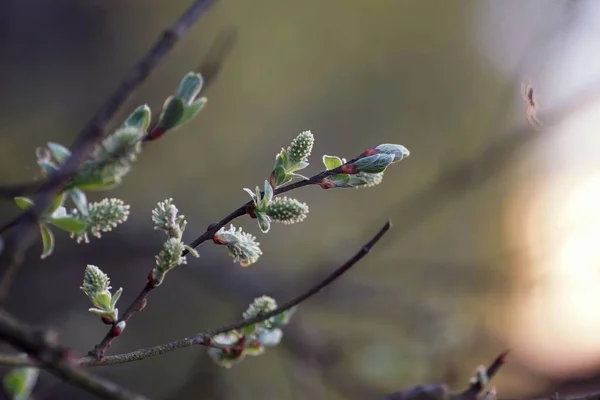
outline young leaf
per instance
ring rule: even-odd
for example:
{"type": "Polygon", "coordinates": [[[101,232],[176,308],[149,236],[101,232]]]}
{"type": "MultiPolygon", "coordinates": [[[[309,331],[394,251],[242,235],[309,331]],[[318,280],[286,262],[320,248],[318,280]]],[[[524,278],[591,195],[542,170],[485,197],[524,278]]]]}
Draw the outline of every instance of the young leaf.
{"type": "Polygon", "coordinates": [[[204,82],[202,77],[199,73],[190,72],[183,78],[175,94],[175,97],[181,99],[185,105],[189,105],[193,102],[195,98],[200,92],[202,88],[204,82]]]}
{"type": "Polygon", "coordinates": [[[151,121],[151,113],[150,108],[146,105],[141,105],[128,116],[123,125],[127,127],[135,127],[139,128],[144,131],[147,130],[151,121]]]}
{"type": "Polygon", "coordinates": [[[252,324],[247,326],[246,325],[243,329],[242,327],[242,335],[246,336],[250,336],[251,335],[255,332],[257,327],[256,324],[252,324]]]}
{"type": "Polygon", "coordinates": [[[54,199],[52,203],[46,212],[46,214],[50,215],[54,214],[57,210],[57,209],[63,205],[65,198],[65,192],[63,192],[54,198],[54,199]]]}
{"type": "Polygon", "coordinates": [[[203,109],[207,102],[207,97],[202,97],[197,100],[189,106],[186,106],[182,116],[176,126],[180,126],[188,122],[193,118],[203,109]]]}
{"type": "Polygon", "coordinates": [[[79,212],[84,216],[88,216],[89,214],[87,197],[83,191],[77,188],[74,188],[69,191],[69,196],[79,212]]]}
{"type": "Polygon", "coordinates": [[[47,145],[52,155],[57,162],[61,165],[71,156],[71,153],[69,149],[62,145],[57,143],[51,142],[50,141],[47,145]]]}
{"type": "Polygon", "coordinates": [[[40,223],[40,229],[42,238],[43,246],[43,251],[40,257],[44,259],[48,257],[52,254],[54,247],[54,236],[52,232],[48,226],[44,223],[40,223]]]}
{"type": "Polygon", "coordinates": [[[28,400],[35,385],[40,371],[36,368],[28,367],[14,369],[6,373],[3,380],[3,385],[6,392],[12,400],[28,400]]]}
{"type": "Polygon", "coordinates": [[[48,222],[57,227],[71,233],[80,233],[85,231],[87,226],[85,222],[73,217],[62,217],[60,218],[56,218],[48,220],[48,222]]]}
{"type": "Polygon", "coordinates": [[[327,170],[331,170],[341,166],[343,163],[342,159],[336,156],[332,156],[324,155],[323,158],[323,162],[327,170]]]}
{"type": "Polygon", "coordinates": [[[17,206],[22,209],[27,210],[33,207],[34,205],[33,201],[31,199],[24,197],[15,197],[14,200],[17,206]]]}
{"type": "Polygon", "coordinates": [[[184,113],[185,106],[182,100],[178,98],[173,97],[169,97],[165,103],[162,114],[159,121],[158,126],[159,127],[165,130],[171,129],[177,125],[178,125],[184,113]]]}

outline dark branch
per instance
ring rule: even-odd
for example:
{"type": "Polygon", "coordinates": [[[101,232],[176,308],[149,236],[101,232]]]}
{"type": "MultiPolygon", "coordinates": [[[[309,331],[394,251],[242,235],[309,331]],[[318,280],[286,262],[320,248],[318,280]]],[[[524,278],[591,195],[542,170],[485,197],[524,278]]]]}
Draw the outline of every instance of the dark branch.
{"type": "MultiPolygon", "coordinates": [[[[164,31],[161,37],[149,51],[129,72],[115,91],[84,128],[71,148],[71,155],[64,165],[45,182],[41,184],[34,199],[35,206],[24,214],[31,218],[25,218],[7,244],[5,251],[8,256],[1,260],[2,280],[9,280],[14,275],[14,271],[21,264],[22,254],[31,243],[33,237],[32,232],[38,217],[48,208],[56,194],[61,191],[68,180],[75,175],[79,167],[86,159],[98,142],[104,137],[108,125],[121,107],[137,88],[149,75],[173,48],[177,41],[183,38],[212,3],[212,0],[196,0],[171,27],[164,31]]],[[[0,294],[0,298],[4,297],[8,283],[0,284],[0,288],[4,289],[0,294]]]]}
{"type": "Polygon", "coordinates": [[[148,400],[144,396],[134,393],[111,382],[95,376],[79,368],[70,358],[70,350],[55,343],[54,336],[51,332],[37,330],[26,325],[4,311],[0,311],[0,339],[25,352],[42,367],[58,377],[76,386],[105,399],[124,400],[148,400]]]}
{"type": "MultiPolygon", "coordinates": [[[[246,215],[253,203],[249,201],[218,222],[210,225],[203,234],[190,243],[190,247],[196,248],[205,242],[213,238],[217,231],[236,218],[246,215]]],[[[307,179],[296,182],[274,190],[274,195],[278,195],[286,192],[306,186],[318,184],[324,179],[330,176],[342,173],[342,166],[331,170],[325,170],[307,179]]],[[[119,320],[115,324],[123,321],[126,322],[137,312],[142,310],[146,306],[148,296],[155,288],[150,279],[133,302],[129,305],[119,320]]],[[[109,329],[100,343],[95,346],[88,354],[97,359],[104,357],[104,354],[115,338],[113,329],[109,329]]],[[[346,163],[347,165],[357,160],[360,156],[346,163]]],[[[190,251],[186,250],[182,253],[183,256],[187,255],[190,251]]]]}
{"type": "MultiPolygon", "coordinates": [[[[355,265],[359,261],[369,253],[371,249],[383,236],[391,228],[391,223],[389,220],[371,240],[364,245],[357,253],[322,281],[308,289],[307,291],[295,298],[281,305],[276,309],[270,312],[259,315],[250,319],[244,320],[207,331],[206,333],[202,333],[176,341],[148,348],[137,350],[132,352],[113,356],[107,356],[100,359],[93,354],[78,361],[81,365],[90,366],[108,365],[117,364],[141,360],[176,350],[196,345],[201,345],[211,347],[220,347],[212,341],[212,337],[217,334],[227,332],[245,327],[253,324],[262,322],[274,316],[289,310],[310,298],[324,289],[338,279],[355,265]]],[[[0,357],[0,365],[3,361],[0,357]]]]}

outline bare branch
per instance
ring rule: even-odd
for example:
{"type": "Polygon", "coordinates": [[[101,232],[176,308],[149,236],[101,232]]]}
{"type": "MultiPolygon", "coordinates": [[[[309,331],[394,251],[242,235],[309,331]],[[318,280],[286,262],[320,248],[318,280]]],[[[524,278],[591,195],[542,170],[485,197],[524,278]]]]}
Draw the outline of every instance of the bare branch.
{"type": "MultiPolygon", "coordinates": [[[[190,243],[190,247],[196,248],[205,242],[213,238],[217,231],[236,218],[246,215],[251,209],[253,202],[249,201],[218,222],[210,225],[203,234],[190,243]]],[[[157,286],[154,285],[150,276],[148,281],[136,298],[127,308],[119,320],[115,325],[122,321],[127,322],[135,313],[144,309],[147,303],[147,297],[157,286]]],[[[292,190],[311,185],[320,184],[326,178],[330,176],[342,173],[342,166],[334,169],[322,171],[308,179],[302,180],[282,187],[274,190],[274,195],[278,195],[292,190]]],[[[94,347],[88,354],[92,357],[98,359],[102,358],[116,336],[114,335],[115,331],[110,328],[101,342],[94,347]]],[[[345,163],[350,164],[356,161],[360,156],[345,163]]],[[[186,249],[182,254],[183,257],[190,252],[186,249]]]]}
{"type": "Polygon", "coordinates": [[[42,367],[58,377],[76,386],[105,399],[124,400],[146,400],[147,398],[119,386],[110,381],[95,376],[77,367],[70,358],[70,350],[56,343],[55,336],[52,332],[36,330],[26,325],[4,311],[0,311],[0,339],[5,340],[13,346],[27,353],[42,367]]]}
{"type": "MultiPolygon", "coordinates": [[[[99,359],[93,355],[73,360],[74,364],[85,366],[96,366],[120,364],[137,361],[167,353],[179,349],[199,345],[220,348],[228,348],[214,343],[212,336],[261,322],[289,310],[305,301],[323,290],[338,279],[369,253],[371,249],[385,234],[392,227],[389,220],[357,253],[322,281],[310,288],[302,294],[281,305],[276,309],[270,312],[258,315],[252,318],[244,320],[217,328],[176,341],[138,350],[128,353],[104,357],[99,359]]],[[[25,359],[7,355],[0,355],[0,365],[33,365],[37,364],[31,359],[25,359]]]]}

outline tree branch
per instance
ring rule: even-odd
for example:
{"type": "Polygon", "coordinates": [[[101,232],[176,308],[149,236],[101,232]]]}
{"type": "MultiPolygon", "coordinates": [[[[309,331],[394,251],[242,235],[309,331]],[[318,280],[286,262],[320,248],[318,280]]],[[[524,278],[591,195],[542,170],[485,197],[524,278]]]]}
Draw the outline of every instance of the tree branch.
{"type": "MultiPolygon", "coordinates": [[[[219,229],[239,217],[246,215],[252,206],[252,201],[249,201],[216,223],[209,225],[205,232],[189,244],[192,248],[196,248],[205,242],[212,239],[219,229]]],[[[147,297],[157,286],[153,285],[150,276],[148,281],[139,294],[127,308],[119,320],[113,326],[121,322],[126,322],[136,313],[144,309],[147,303],[147,297]]],[[[342,173],[342,166],[331,170],[325,170],[309,178],[282,187],[274,190],[274,195],[278,195],[292,190],[311,185],[319,184],[326,178],[330,176],[342,173]]],[[[103,357],[105,352],[111,346],[112,342],[117,336],[115,336],[115,330],[109,329],[100,343],[95,346],[88,354],[95,359],[99,359],[103,357]]],[[[360,156],[348,161],[345,165],[350,164],[356,161],[360,156]]],[[[189,252],[187,249],[183,251],[182,256],[186,256],[189,252]]]]}
{"type": "Polygon", "coordinates": [[[71,155],[62,167],[41,184],[34,199],[34,207],[24,213],[28,218],[24,218],[4,252],[10,255],[0,266],[3,270],[0,285],[0,299],[5,296],[9,284],[2,281],[10,281],[15,269],[20,265],[23,251],[31,244],[33,228],[37,219],[48,207],[57,193],[62,189],[67,181],[76,174],[79,167],[86,159],[97,143],[105,136],[106,128],[120,108],[138,87],[160,63],[180,39],[184,37],[211,4],[214,0],[196,0],[180,17],[172,26],[164,31],[161,37],[148,52],[128,73],[115,91],[84,128],[71,148],[71,155]]]}
{"type": "Polygon", "coordinates": [[[31,360],[35,360],[38,365],[60,378],[76,386],[105,399],[124,400],[148,400],[144,396],[134,393],[107,380],[95,376],[79,368],[71,359],[69,350],[57,344],[55,340],[55,335],[50,332],[36,330],[26,325],[4,311],[0,311],[0,339],[4,340],[29,354],[31,360]]]}
{"type": "MultiPolygon", "coordinates": [[[[73,364],[90,367],[119,364],[142,360],[153,357],[180,349],[198,345],[220,348],[229,348],[217,344],[211,339],[215,335],[239,329],[254,324],[259,323],[293,308],[320,292],[337,280],[369,253],[372,248],[388,231],[392,226],[389,220],[359,251],[322,281],[311,287],[307,291],[283,304],[270,312],[258,315],[252,318],[243,320],[175,341],[126,353],[98,358],[92,355],[73,360],[73,364]]],[[[0,365],[22,366],[29,365],[38,365],[36,361],[30,358],[26,359],[11,355],[0,355],[0,365]]]]}

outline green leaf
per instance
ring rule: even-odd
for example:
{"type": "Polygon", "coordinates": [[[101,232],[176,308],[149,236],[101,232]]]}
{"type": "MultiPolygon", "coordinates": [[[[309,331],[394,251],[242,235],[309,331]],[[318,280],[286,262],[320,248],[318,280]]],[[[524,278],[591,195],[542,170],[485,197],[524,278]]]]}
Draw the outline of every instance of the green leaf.
{"type": "Polygon", "coordinates": [[[336,156],[332,156],[324,155],[322,159],[325,166],[327,170],[331,170],[339,167],[344,164],[341,158],[340,158],[336,156]]]}
{"type": "Polygon", "coordinates": [[[203,109],[207,102],[207,97],[202,97],[197,100],[193,103],[185,107],[183,114],[180,119],[176,126],[181,126],[189,121],[193,118],[203,109]]]}
{"type": "Polygon", "coordinates": [[[242,333],[244,336],[248,336],[253,334],[256,330],[256,324],[252,324],[243,328],[242,329],[242,333]]]}
{"type": "Polygon", "coordinates": [[[87,225],[85,222],[73,217],[62,217],[60,218],[56,218],[48,220],[48,222],[57,227],[71,233],[80,233],[86,231],[87,225]]]}
{"type": "Polygon", "coordinates": [[[304,169],[309,166],[309,163],[305,161],[301,161],[291,166],[286,170],[289,172],[293,172],[298,171],[304,169]]]}
{"type": "Polygon", "coordinates": [[[42,238],[43,246],[43,251],[40,258],[44,259],[50,256],[54,249],[54,236],[50,228],[44,223],[40,223],[40,229],[42,238]]]}
{"type": "Polygon", "coordinates": [[[33,207],[34,205],[33,201],[31,199],[24,197],[15,197],[14,200],[17,206],[22,209],[27,210],[33,207]]]}
{"type": "Polygon", "coordinates": [[[87,197],[83,191],[77,188],[74,188],[69,191],[69,195],[72,201],[77,209],[82,215],[87,216],[89,215],[88,204],[87,197]]]}
{"type": "Polygon", "coordinates": [[[189,105],[193,102],[195,98],[200,92],[204,83],[201,74],[190,72],[182,79],[176,92],[174,97],[181,99],[185,105],[189,105]]]}
{"type": "Polygon", "coordinates": [[[271,185],[268,180],[265,180],[264,188],[264,192],[263,201],[266,203],[272,202],[271,201],[273,197],[273,189],[271,185]]]}
{"type": "Polygon", "coordinates": [[[123,288],[119,288],[113,295],[111,299],[110,305],[112,309],[114,309],[116,304],[120,297],[123,291],[123,288]]]}
{"type": "Polygon", "coordinates": [[[255,211],[256,217],[259,227],[263,233],[268,233],[270,229],[270,219],[267,215],[260,213],[256,212],[256,209],[255,211]]]}
{"type": "Polygon", "coordinates": [[[47,145],[52,155],[59,165],[62,165],[71,155],[71,153],[69,149],[62,145],[54,142],[49,142],[47,145]]]}
{"type": "Polygon", "coordinates": [[[44,173],[48,175],[52,174],[53,173],[58,170],[58,166],[54,163],[53,162],[48,160],[38,159],[38,164],[41,168],[44,173]]]}
{"type": "Polygon", "coordinates": [[[107,291],[102,291],[104,292],[97,293],[92,301],[93,303],[96,307],[104,309],[105,311],[110,310],[111,302],[111,294],[107,291]]]}
{"type": "Polygon", "coordinates": [[[37,381],[39,370],[33,367],[24,367],[22,368],[15,368],[5,374],[3,381],[4,389],[12,400],[28,400],[37,381]]]}
{"type": "Polygon", "coordinates": [[[100,174],[92,174],[94,175],[76,177],[69,186],[70,189],[77,188],[83,190],[106,190],[111,189],[117,186],[121,183],[121,179],[114,176],[103,176],[100,174]]]}
{"type": "Polygon", "coordinates": [[[151,120],[151,110],[146,104],[140,106],[129,115],[125,121],[123,125],[126,127],[135,127],[139,128],[144,131],[148,130],[151,120]]]}
{"type": "Polygon", "coordinates": [[[276,188],[291,180],[291,178],[288,179],[287,173],[283,166],[278,164],[272,173],[272,182],[271,182],[275,188],[276,188]]]}
{"type": "Polygon", "coordinates": [[[60,207],[64,204],[65,196],[65,192],[60,193],[57,197],[55,197],[52,203],[49,207],[45,214],[50,215],[54,214],[57,210],[60,207]]]}
{"type": "Polygon", "coordinates": [[[185,106],[182,100],[178,98],[173,97],[169,97],[165,103],[162,114],[159,121],[158,126],[159,127],[166,130],[171,129],[177,125],[181,119],[184,113],[185,106]]]}
{"type": "Polygon", "coordinates": [[[197,258],[199,257],[199,253],[192,247],[188,245],[184,245],[184,248],[193,256],[197,258]]]}

